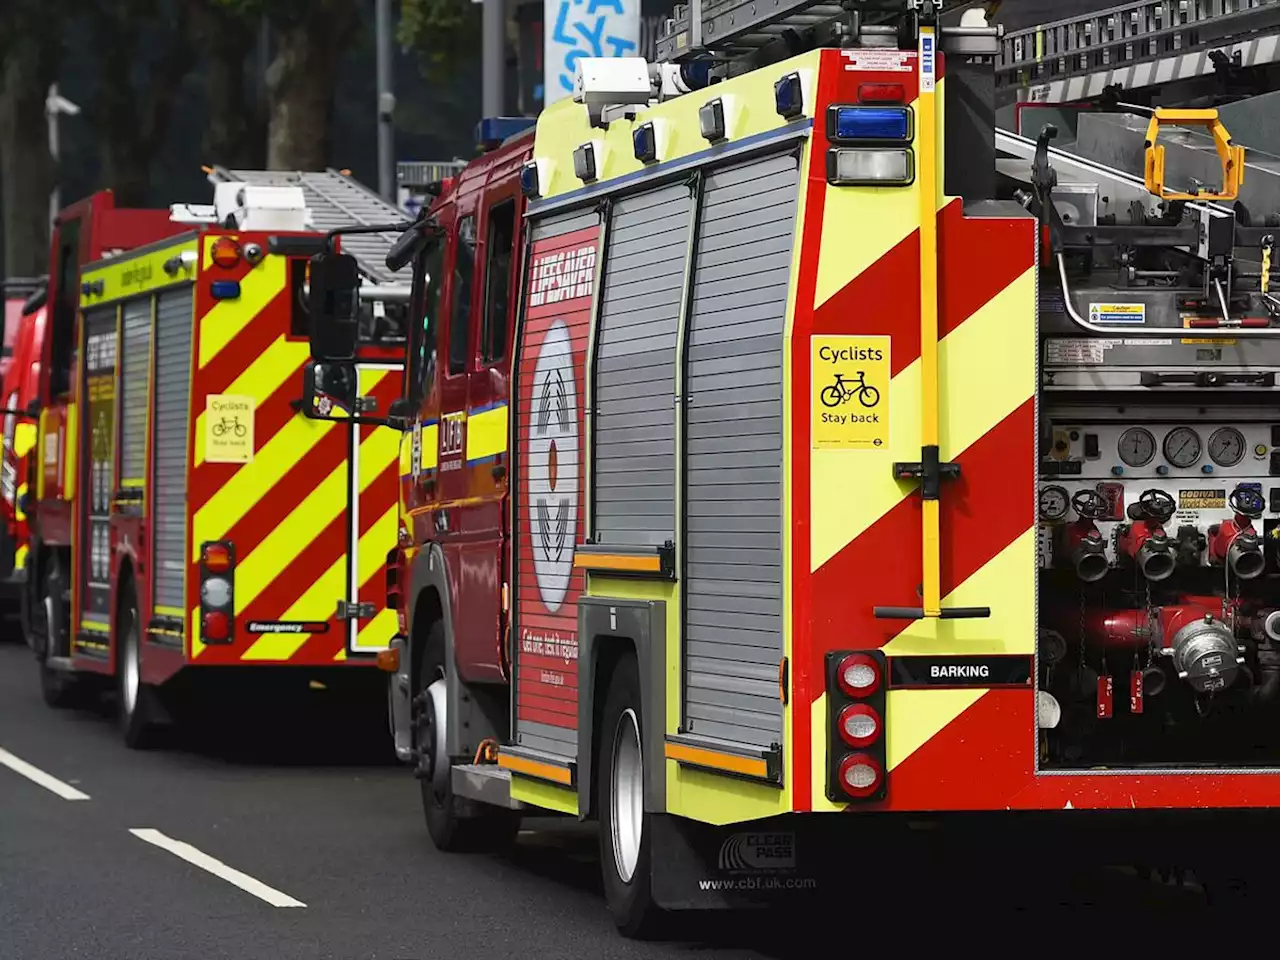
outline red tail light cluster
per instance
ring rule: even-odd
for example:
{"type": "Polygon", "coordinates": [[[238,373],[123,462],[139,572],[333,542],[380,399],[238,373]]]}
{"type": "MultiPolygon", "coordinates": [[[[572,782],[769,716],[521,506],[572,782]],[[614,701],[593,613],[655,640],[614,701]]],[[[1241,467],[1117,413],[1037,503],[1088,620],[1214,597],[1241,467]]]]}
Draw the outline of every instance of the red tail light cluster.
{"type": "Polygon", "coordinates": [[[229,644],[233,642],[235,613],[234,596],[234,575],[235,559],[233,543],[225,542],[207,542],[202,544],[200,568],[200,632],[202,642],[206,644],[229,644]]]}
{"type": "Polygon", "coordinates": [[[866,651],[843,651],[828,653],[826,661],[829,737],[827,763],[827,796],[833,803],[882,800],[887,793],[886,774],[885,686],[886,660],[880,650],[866,651]]]}

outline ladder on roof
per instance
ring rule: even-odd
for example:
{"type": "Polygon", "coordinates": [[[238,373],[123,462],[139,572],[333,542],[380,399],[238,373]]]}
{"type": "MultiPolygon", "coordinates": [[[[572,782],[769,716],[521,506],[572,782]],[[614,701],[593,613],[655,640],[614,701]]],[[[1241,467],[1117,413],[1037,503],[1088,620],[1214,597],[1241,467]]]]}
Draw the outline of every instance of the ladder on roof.
{"type": "MultiPolygon", "coordinates": [[[[213,167],[209,177],[212,182],[237,182],[265,186],[301,186],[316,231],[324,232],[346,226],[366,226],[400,222],[408,219],[404,212],[349,176],[337,170],[313,171],[256,171],[213,167]]],[[[405,282],[386,268],[385,257],[398,237],[397,233],[344,235],[341,249],[355,257],[360,272],[375,284],[392,284],[405,282]]]]}
{"type": "Polygon", "coordinates": [[[1052,102],[1100,93],[1102,85],[1118,81],[1130,89],[1187,76],[1187,56],[1199,55],[1202,63],[1191,65],[1195,74],[1213,73],[1209,52],[1242,42],[1241,66],[1251,66],[1280,60],[1280,0],[1138,0],[1084,15],[1009,33],[1003,38],[996,66],[996,87],[1003,89],[1034,89],[1019,99],[1041,99],[1052,102]],[[1158,64],[1167,60],[1169,71],[1145,70],[1116,75],[1127,68],[1158,64]],[[1098,76],[1097,84],[1069,83],[1098,76]]]}
{"type": "MultiPolygon", "coordinates": [[[[914,4],[912,0],[690,0],[677,4],[657,38],[656,59],[665,62],[686,61],[710,54],[721,60],[751,59],[773,45],[786,45],[789,37],[799,38],[801,45],[816,46],[834,40],[848,45],[897,47],[898,23],[914,4]]],[[[944,16],[955,11],[995,5],[967,0],[935,0],[935,5],[944,16]]],[[[940,32],[943,40],[968,34],[971,41],[986,40],[986,31],[944,25],[940,32]]],[[[968,53],[993,55],[997,51],[983,43],[971,44],[968,53]]]]}

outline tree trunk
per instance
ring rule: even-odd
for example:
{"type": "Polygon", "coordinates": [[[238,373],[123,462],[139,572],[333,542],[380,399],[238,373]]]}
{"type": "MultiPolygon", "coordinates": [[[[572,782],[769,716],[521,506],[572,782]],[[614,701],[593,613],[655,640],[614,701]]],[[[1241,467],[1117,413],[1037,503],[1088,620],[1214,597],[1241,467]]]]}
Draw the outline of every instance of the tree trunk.
{"type": "Polygon", "coordinates": [[[49,150],[45,106],[48,87],[56,78],[56,45],[43,49],[40,43],[15,44],[4,58],[0,80],[0,203],[3,207],[4,261],[3,275],[11,278],[40,276],[48,271],[50,222],[49,199],[55,183],[55,167],[49,150]]]}
{"type": "Polygon", "coordinates": [[[102,140],[104,172],[119,206],[144,207],[149,202],[152,163],[165,144],[174,102],[195,58],[188,31],[189,4],[181,2],[174,5],[174,22],[163,46],[164,54],[149,66],[147,82],[142,90],[134,90],[127,68],[138,60],[139,37],[136,23],[126,3],[120,10],[111,5],[100,5],[95,12],[95,29],[99,40],[100,78],[94,114],[102,140]]]}
{"type": "Polygon", "coordinates": [[[274,170],[322,170],[327,166],[331,152],[331,127],[334,93],[342,50],[349,44],[351,33],[358,26],[357,5],[353,0],[329,0],[315,3],[307,14],[297,20],[277,24],[275,30],[276,56],[267,73],[269,112],[267,166],[274,170]]]}
{"type": "Polygon", "coordinates": [[[266,114],[260,95],[247,82],[251,66],[257,59],[256,45],[246,43],[245,38],[251,27],[249,19],[206,0],[190,6],[195,33],[202,38],[208,65],[207,86],[208,122],[202,146],[207,162],[231,168],[262,169],[266,158],[266,114]]]}

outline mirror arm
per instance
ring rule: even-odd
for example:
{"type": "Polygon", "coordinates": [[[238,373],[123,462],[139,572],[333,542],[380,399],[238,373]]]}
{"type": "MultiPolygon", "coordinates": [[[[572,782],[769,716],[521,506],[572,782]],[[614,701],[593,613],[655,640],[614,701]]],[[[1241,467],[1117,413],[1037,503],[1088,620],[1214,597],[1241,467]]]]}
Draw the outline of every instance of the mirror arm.
{"type": "Polygon", "coordinates": [[[333,239],[341,235],[371,234],[386,233],[402,233],[415,225],[416,221],[400,221],[395,223],[368,225],[353,225],[335,228],[327,232],[324,237],[325,249],[332,250],[333,239]]]}

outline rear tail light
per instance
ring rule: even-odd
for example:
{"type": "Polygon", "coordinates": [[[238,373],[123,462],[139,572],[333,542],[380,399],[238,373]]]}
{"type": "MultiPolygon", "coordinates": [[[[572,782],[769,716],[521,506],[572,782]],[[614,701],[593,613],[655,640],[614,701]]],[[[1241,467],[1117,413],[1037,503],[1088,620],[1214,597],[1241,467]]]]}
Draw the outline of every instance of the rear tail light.
{"type": "Polygon", "coordinates": [[[840,651],[828,653],[825,661],[828,724],[826,789],[828,797],[834,804],[883,800],[887,794],[886,659],[880,650],[840,651]]]}
{"type": "Polygon", "coordinates": [[[230,639],[231,627],[231,620],[227,613],[220,611],[203,612],[201,622],[202,640],[206,643],[211,642],[226,642],[230,639]]]}
{"type": "Polygon", "coordinates": [[[232,543],[216,541],[203,543],[201,547],[200,580],[199,584],[201,609],[200,628],[202,641],[206,644],[231,644],[234,640],[235,600],[234,589],[235,552],[232,543]]]}
{"type": "Polygon", "coordinates": [[[900,104],[905,101],[905,88],[902,84],[886,83],[863,83],[858,86],[858,100],[863,103],[889,103],[900,104]]]}
{"type": "Polygon", "coordinates": [[[215,239],[210,248],[210,260],[220,268],[231,269],[237,266],[241,261],[242,253],[239,244],[231,238],[226,236],[215,239]]]}
{"type": "Polygon", "coordinates": [[[912,154],[909,148],[836,148],[828,151],[827,174],[828,182],[836,186],[908,186],[914,182],[915,174],[912,154]]]}
{"type": "Polygon", "coordinates": [[[883,766],[873,757],[866,753],[848,754],[841,760],[838,771],[841,785],[845,792],[851,797],[862,799],[871,797],[881,788],[884,779],[883,766]]]}

